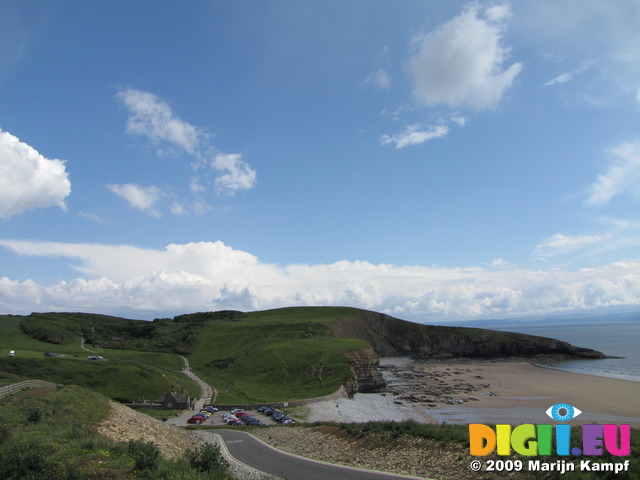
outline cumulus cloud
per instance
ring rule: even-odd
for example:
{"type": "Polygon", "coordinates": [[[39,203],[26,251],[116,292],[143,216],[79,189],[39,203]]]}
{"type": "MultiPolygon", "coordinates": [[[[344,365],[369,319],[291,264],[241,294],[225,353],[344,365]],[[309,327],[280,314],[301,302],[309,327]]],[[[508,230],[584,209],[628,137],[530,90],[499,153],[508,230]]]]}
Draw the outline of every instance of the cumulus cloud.
{"type": "Polygon", "coordinates": [[[71,187],[64,161],[56,159],[47,159],[32,147],[22,142],[18,138],[7,132],[0,131],[0,218],[8,218],[32,209],[55,206],[65,208],[64,199],[71,193],[71,187]]]}
{"type": "Polygon", "coordinates": [[[591,205],[603,205],[609,203],[615,196],[628,196],[634,199],[640,198],[640,142],[626,142],[616,147],[610,151],[610,163],[607,172],[598,176],[597,180],[590,187],[587,203],[591,205]]]}
{"type": "Polygon", "coordinates": [[[117,97],[123,102],[129,113],[127,124],[127,133],[144,135],[154,142],[164,141],[179,147],[191,154],[195,154],[203,135],[198,128],[175,116],[171,108],[164,100],[149,92],[133,89],[125,89],[117,92],[117,97]]]}
{"type": "Polygon", "coordinates": [[[394,144],[396,149],[400,149],[409,146],[421,144],[432,139],[445,137],[449,133],[449,128],[444,125],[438,125],[426,127],[420,124],[414,124],[406,127],[403,131],[393,135],[383,135],[380,139],[380,141],[383,145],[394,144]]]}
{"type": "Polygon", "coordinates": [[[157,207],[157,202],[162,196],[162,192],[158,187],[152,186],[145,187],[135,184],[110,184],[106,186],[111,192],[126,200],[131,207],[145,212],[154,217],[159,217],[160,213],[157,207]]]}
{"type": "MultiPolygon", "coordinates": [[[[399,266],[358,261],[342,261],[330,264],[310,265],[298,264],[282,266],[264,263],[250,253],[234,249],[220,242],[208,242],[168,245],[163,251],[124,246],[0,240],[0,245],[22,255],[63,257],[78,263],[74,266],[82,275],[78,278],[45,286],[32,281],[20,282],[5,277],[0,279],[0,306],[4,311],[61,310],[88,310],[100,312],[147,311],[152,314],[233,308],[248,310],[297,305],[348,305],[381,311],[404,318],[417,319],[546,314],[573,310],[640,303],[640,261],[617,262],[602,267],[572,271],[520,269],[500,261],[500,267],[439,268],[422,266],[399,266]]],[[[555,238],[558,243],[571,241],[555,238]]]]}
{"type": "Polygon", "coordinates": [[[429,106],[442,104],[452,107],[469,107],[476,110],[485,110],[496,106],[522,69],[522,63],[514,63],[505,69],[503,65],[507,60],[509,49],[502,45],[505,23],[512,16],[507,5],[496,5],[485,12],[485,17],[481,18],[478,7],[475,3],[468,6],[460,15],[436,28],[428,34],[420,35],[415,38],[416,52],[410,61],[410,69],[415,84],[414,93],[417,100],[429,106]]]}
{"type": "MultiPolygon", "coordinates": [[[[249,190],[256,184],[257,172],[243,159],[241,154],[227,154],[219,152],[209,143],[209,136],[201,129],[186,122],[175,115],[166,101],[149,92],[129,88],[121,90],[116,94],[128,110],[127,133],[143,135],[155,144],[163,142],[175,147],[179,147],[191,156],[189,188],[195,199],[191,201],[179,200],[167,206],[169,212],[176,215],[185,215],[189,213],[200,215],[212,210],[204,199],[209,186],[214,185],[217,194],[231,196],[240,190],[249,190]],[[222,172],[215,175],[211,172],[222,172]],[[213,156],[213,161],[208,160],[213,156]]],[[[109,189],[126,200],[130,206],[146,212],[155,217],[161,216],[157,201],[164,196],[157,187],[142,187],[133,183],[122,185],[108,185],[109,189]]]]}
{"type": "Polygon", "coordinates": [[[241,154],[217,154],[212,163],[212,167],[219,172],[225,172],[215,179],[216,190],[220,193],[232,196],[238,191],[251,189],[255,185],[257,178],[256,171],[243,161],[241,154]]]}

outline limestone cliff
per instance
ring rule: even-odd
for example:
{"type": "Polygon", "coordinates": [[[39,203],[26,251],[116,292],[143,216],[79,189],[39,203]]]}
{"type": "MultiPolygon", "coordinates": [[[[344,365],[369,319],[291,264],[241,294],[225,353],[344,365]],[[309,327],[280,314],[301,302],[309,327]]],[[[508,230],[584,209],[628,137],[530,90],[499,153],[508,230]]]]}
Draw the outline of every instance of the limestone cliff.
{"type": "Polygon", "coordinates": [[[580,359],[608,358],[603,353],[589,349],[576,347],[566,342],[544,337],[474,328],[434,326],[414,323],[402,320],[380,313],[363,311],[360,315],[343,319],[333,326],[333,331],[336,336],[345,338],[359,338],[368,342],[379,356],[406,356],[418,359],[454,358],[458,357],[477,358],[530,357],[553,356],[580,359]]]}
{"type": "Polygon", "coordinates": [[[355,393],[368,393],[380,391],[386,386],[384,379],[378,370],[379,358],[373,348],[370,347],[361,349],[349,351],[344,354],[349,362],[353,376],[345,385],[346,392],[351,396],[355,393]]]}

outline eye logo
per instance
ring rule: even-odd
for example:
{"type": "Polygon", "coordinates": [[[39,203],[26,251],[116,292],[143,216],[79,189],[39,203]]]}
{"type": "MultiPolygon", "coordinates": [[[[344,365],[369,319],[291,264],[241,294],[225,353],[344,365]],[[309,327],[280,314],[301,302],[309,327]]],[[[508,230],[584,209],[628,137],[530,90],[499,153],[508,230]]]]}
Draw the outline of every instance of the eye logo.
{"type": "Polygon", "coordinates": [[[569,421],[580,415],[582,412],[577,408],[565,403],[559,403],[550,407],[545,413],[551,418],[556,421],[569,421]]]}

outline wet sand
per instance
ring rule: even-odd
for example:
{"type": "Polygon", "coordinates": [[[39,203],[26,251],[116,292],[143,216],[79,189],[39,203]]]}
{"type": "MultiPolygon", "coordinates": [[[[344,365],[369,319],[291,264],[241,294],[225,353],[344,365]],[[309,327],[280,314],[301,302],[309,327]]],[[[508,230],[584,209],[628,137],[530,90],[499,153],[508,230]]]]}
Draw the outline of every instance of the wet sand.
{"type": "Polygon", "coordinates": [[[397,398],[429,415],[435,422],[462,423],[549,423],[554,422],[544,413],[550,406],[559,403],[569,403],[584,412],[571,423],[630,423],[640,428],[640,382],[636,382],[574,373],[535,366],[525,361],[451,363],[426,363],[401,361],[383,366],[390,388],[397,398]]]}

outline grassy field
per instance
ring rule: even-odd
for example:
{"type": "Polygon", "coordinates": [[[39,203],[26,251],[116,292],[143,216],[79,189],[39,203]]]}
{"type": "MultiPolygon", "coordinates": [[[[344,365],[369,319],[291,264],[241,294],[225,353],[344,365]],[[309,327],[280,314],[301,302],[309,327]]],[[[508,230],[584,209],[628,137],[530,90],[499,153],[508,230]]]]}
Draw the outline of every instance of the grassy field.
{"type": "Polygon", "coordinates": [[[72,343],[60,344],[53,344],[34,339],[22,332],[20,328],[20,321],[25,317],[1,315],[0,320],[0,386],[27,379],[38,379],[65,384],[73,384],[91,388],[113,399],[126,400],[156,399],[173,386],[179,391],[182,387],[193,396],[199,396],[199,388],[191,379],[175,370],[182,370],[183,362],[180,356],[171,353],[108,349],[94,349],[106,361],[94,361],[86,359],[91,353],[80,349],[80,339],[78,335],[72,343]],[[61,355],[52,358],[42,356],[46,351],[61,355]],[[13,359],[8,357],[9,350],[14,350],[16,355],[13,359]]]}
{"type": "Polygon", "coordinates": [[[218,403],[244,403],[291,400],[320,396],[332,393],[350,378],[351,373],[343,352],[365,347],[367,342],[355,339],[337,339],[330,334],[330,325],[341,317],[358,314],[359,310],[339,307],[318,309],[301,307],[249,313],[242,319],[212,322],[202,329],[197,347],[189,357],[192,368],[219,390],[218,403]]]}
{"type": "Polygon", "coordinates": [[[184,375],[161,369],[151,365],[123,360],[92,361],[84,359],[52,358],[45,357],[29,358],[15,357],[17,358],[0,358],[0,370],[20,378],[39,379],[67,385],[72,384],[90,388],[110,398],[122,401],[139,401],[143,399],[150,400],[158,398],[162,393],[170,390],[173,385],[179,390],[182,386],[193,396],[198,396],[200,388],[184,375]]]}
{"type": "Polygon", "coordinates": [[[73,313],[34,314],[27,316],[0,316],[0,383],[10,383],[16,378],[36,378],[61,383],[73,383],[92,388],[114,399],[154,399],[172,386],[184,387],[192,395],[198,395],[198,387],[190,380],[169,370],[180,370],[184,362],[178,355],[157,350],[166,348],[168,335],[173,331],[178,335],[180,348],[184,347],[186,336],[198,338],[188,356],[193,370],[219,390],[218,403],[245,403],[292,400],[326,395],[335,391],[352,376],[343,352],[367,346],[363,340],[334,338],[329,328],[338,318],[360,314],[358,309],[336,307],[332,308],[291,308],[249,313],[192,314],[154,322],[140,322],[97,315],[73,313]],[[109,361],[97,362],[86,360],[91,353],[80,349],[80,331],[87,336],[100,336],[99,344],[140,345],[140,350],[88,347],[109,361]],[[10,349],[16,351],[16,358],[10,359],[5,356],[10,349]],[[42,357],[45,352],[56,353],[57,358],[42,357]],[[29,336],[21,328],[21,322],[28,327],[29,336]]]}
{"type": "Polygon", "coordinates": [[[139,441],[113,442],[93,432],[93,426],[101,421],[108,414],[107,398],[93,391],[74,386],[68,386],[54,391],[36,390],[27,390],[0,400],[0,478],[9,480],[28,479],[71,480],[107,479],[116,480],[129,480],[135,478],[143,478],[149,480],[177,480],[232,479],[225,470],[214,466],[219,458],[219,452],[206,447],[194,452],[187,452],[181,459],[173,461],[162,459],[155,445],[139,441]]]}

